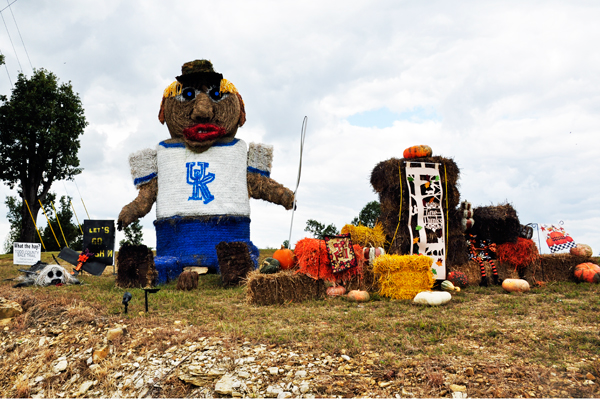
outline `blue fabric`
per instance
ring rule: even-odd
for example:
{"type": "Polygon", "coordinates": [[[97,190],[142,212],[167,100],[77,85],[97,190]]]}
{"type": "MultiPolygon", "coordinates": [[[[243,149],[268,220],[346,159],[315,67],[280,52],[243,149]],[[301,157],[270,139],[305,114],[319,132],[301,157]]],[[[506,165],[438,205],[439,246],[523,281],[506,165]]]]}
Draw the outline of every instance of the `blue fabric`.
{"type": "Polygon", "coordinates": [[[249,166],[247,167],[247,171],[253,173],[257,173],[264,176],[269,177],[270,177],[270,172],[265,171],[249,166]]]}
{"type": "Polygon", "coordinates": [[[158,273],[157,284],[165,284],[171,281],[175,281],[183,269],[180,265],[176,257],[164,256],[156,256],[154,259],[155,267],[158,273]]]}
{"type": "MultiPolygon", "coordinates": [[[[158,144],[166,148],[185,148],[185,144],[183,142],[173,143],[167,143],[163,141],[158,144]]],[[[236,144],[239,140],[240,139],[235,139],[230,142],[224,143],[217,142],[212,145],[213,146],[232,146],[236,144]]]]}
{"type": "Polygon", "coordinates": [[[178,267],[170,266],[165,266],[166,270],[165,279],[174,274],[173,270],[178,270],[179,274],[185,266],[197,266],[208,267],[209,271],[219,273],[219,267],[216,249],[216,245],[222,242],[245,242],[248,246],[256,269],[258,265],[259,250],[250,240],[250,218],[238,216],[217,216],[200,220],[176,216],[171,218],[161,219],[154,222],[157,236],[157,258],[176,259],[178,267]]]}
{"type": "Polygon", "coordinates": [[[137,186],[141,184],[145,183],[157,177],[157,173],[154,172],[150,174],[149,175],[134,179],[134,185],[137,186]]]}
{"type": "Polygon", "coordinates": [[[167,143],[164,141],[163,141],[158,144],[162,146],[165,148],[185,148],[185,144],[183,143],[167,143]]]}

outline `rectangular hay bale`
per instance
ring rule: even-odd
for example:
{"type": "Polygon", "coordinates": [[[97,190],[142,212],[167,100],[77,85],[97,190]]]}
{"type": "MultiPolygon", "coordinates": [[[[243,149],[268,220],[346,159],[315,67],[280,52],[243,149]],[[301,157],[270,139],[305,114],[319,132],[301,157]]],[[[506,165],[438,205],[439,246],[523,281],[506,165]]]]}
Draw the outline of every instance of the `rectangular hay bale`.
{"type": "Polygon", "coordinates": [[[266,305],[281,304],[292,302],[296,303],[313,299],[319,299],[324,297],[326,290],[325,283],[321,280],[317,280],[305,275],[288,270],[282,271],[272,274],[263,274],[256,270],[248,274],[246,282],[247,290],[246,299],[249,304],[260,305],[266,305]]]}
{"type": "Polygon", "coordinates": [[[430,269],[434,259],[427,256],[413,255],[384,255],[374,259],[373,270],[377,275],[380,289],[380,295],[389,297],[393,299],[407,299],[412,300],[419,292],[429,290],[433,287],[434,281],[433,274],[430,269]]]}

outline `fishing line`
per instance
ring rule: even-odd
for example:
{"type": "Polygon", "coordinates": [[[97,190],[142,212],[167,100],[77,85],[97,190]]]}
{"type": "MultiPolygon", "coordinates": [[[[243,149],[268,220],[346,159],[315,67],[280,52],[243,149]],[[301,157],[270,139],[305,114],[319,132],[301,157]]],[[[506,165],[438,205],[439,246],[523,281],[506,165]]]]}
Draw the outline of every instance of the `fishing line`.
{"type": "Polygon", "coordinates": [[[298,171],[296,187],[295,186],[291,220],[289,237],[287,246],[289,250],[291,247],[291,239],[293,223],[295,208],[296,210],[296,198],[297,192],[299,185],[301,176],[302,162],[303,150],[306,132],[307,122],[307,116],[305,116],[303,120],[301,131],[300,148],[300,154],[298,171]]]}
{"type": "Polygon", "coordinates": [[[75,179],[73,179],[73,181],[75,184],[81,200],[87,215],[89,220],[91,220],[91,219],[88,212],[82,197],[79,189],[75,179]]]}

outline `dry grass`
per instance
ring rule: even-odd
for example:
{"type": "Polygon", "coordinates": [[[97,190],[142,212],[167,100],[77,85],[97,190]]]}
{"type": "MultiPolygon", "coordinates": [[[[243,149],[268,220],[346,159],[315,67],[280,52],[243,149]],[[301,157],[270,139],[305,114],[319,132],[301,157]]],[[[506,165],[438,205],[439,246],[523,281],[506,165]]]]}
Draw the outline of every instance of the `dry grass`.
{"type": "MultiPolygon", "coordinates": [[[[378,363],[382,371],[393,370],[402,381],[419,381],[431,388],[431,395],[440,395],[449,373],[461,378],[460,364],[478,364],[485,376],[508,378],[501,370],[510,369],[510,378],[542,378],[552,370],[565,370],[585,359],[589,361],[581,372],[589,372],[600,379],[600,285],[552,282],[523,294],[507,294],[499,287],[469,287],[454,296],[448,305],[441,307],[416,306],[409,301],[397,301],[373,295],[371,302],[358,304],[341,297],[271,306],[255,306],[247,304],[245,287],[223,288],[218,275],[200,275],[198,290],[177,291],[174,283],[163,286],[158,293],[149,295],[150,313],[144,313],[144,294],[141,289],[128,289],[133,295],[128,314],[123,314],[122,297],[126,290],[114,287],[114,276],[107,272],[101,277],[84,276],[82,286],[13,289],[10,282],[3,281],[0,286],[0,296],[19,302],[27,311],[11,324],[11,331],[24,331],[49,324],[90,325],[101,327],[121,321],[131,329],[155,329],[151,340],[132,343],[134,349],[141,352],[152,348],[161,352],[173,345],[197,338],[197,334],[230,337],[232,345],[241,340],[277,345],[292,346],[302,342],[304,350],[351,355],[372,352],[381,354],[378,363]],[[176,319],[195,326],[194,336],[175,331],[173,323],[176,319]],[[419,374],[411,374],[416,368],[410,363],[419,360],[419,374]],[[496,372],[490,364],[498,364],[496,372]]],[[[0,255],[0,279],[15,277],[19,273],[9,257],[0,255]]],[[[335,395],[337,391],[353,397],[364,392],[358,384],[350,391],[347,386],[323,386],[323,395],[335,395]]],[[[169,391],[153,392],[158,396],[180,396],[189,393],[177,378],[167,377],[173,380],[169,391]]],[[[10,393],[15,396],[28,396],[26,381],[10,393]]],[[[15,362],[28,357],[17,348],[11,354],[15,362]]],[[[501,396],[503,392],[483,391],[482,396],[501,396]]],[[[0,367],[0,373],[10,373],[10,364],[0,367]]],[[[49,363],[56,356],[49,352],[44,357],[49,363]]],[[[582,395],[593,396],[595,391],[582,391],[582,395]]],[[[63,373],[62,378],[68,379],[71,375],[63,373]]],[[[100,343],[88,341],[87,345],[100,343]]]]}

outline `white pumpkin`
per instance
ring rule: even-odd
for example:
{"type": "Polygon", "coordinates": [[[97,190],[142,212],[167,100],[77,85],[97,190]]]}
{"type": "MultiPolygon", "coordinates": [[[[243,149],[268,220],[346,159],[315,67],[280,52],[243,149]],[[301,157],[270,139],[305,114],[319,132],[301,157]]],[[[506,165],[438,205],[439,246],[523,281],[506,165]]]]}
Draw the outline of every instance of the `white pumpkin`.
{"type": "Polygon", "coordinates": [[[441,291],[423,291],[418,293],[413,300],[414,303],[431,305],[432,306],[436,306],[444,304],[451,300],[451,295],[449,292],[441,291]]]}

